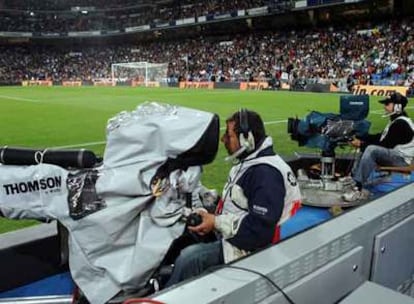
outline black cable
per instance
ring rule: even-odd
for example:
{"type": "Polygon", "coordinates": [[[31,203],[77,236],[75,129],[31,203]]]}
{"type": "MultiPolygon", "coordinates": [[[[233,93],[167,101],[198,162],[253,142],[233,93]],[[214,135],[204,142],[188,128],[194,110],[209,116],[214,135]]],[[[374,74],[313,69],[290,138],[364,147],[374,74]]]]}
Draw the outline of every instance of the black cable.
{"type": "Polygon", "coordinates": [[[236,269],[248,272],[253,273],[263,278],[269,282],[272,286],[276,288],[276,290],[280,292],[290,304],[295,304],[295,302],[284,292],[282,288],[277,285],[274,281],[264,274],[254,270],[247,268],[225,264],[221,264],[223,265],[219,265],[208,268],[207,271],[210,272],[220,269],[225,268],[229,268],[236,269]]]}

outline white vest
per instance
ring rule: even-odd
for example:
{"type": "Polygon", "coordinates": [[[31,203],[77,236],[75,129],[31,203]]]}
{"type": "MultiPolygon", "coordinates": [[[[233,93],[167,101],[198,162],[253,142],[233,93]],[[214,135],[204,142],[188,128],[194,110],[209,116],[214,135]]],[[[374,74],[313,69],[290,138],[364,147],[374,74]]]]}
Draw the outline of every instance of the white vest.
{"type": "Polygon", "coordinates": [[[275,155],[271,156],[267,156],[251,159],[235,166],[231,169],[228,181],[225,186],[223,192],[223,199],[225,199],[223,207],[223,214],[229,213],[242,215],[247,212],[239,208],[240,207],[247,210],[248,206],[247,198],[242,199],[245,194],[238,192],[242,190],[236,183],[250,167],[257,165],[266,164],[271,166],[279,170],[283,177],[286,191],[284,202],[284,206],[282,215],[278,223],[279,225],[286,221],[290,216],[290,212],[292,209],[295,202],[301,201],[301,196],[299,187],[294,174],[291,169],[279,155],[275,155]],[[232,201],[236,202],[239,207],[236,206],[232,201]]]}
{"type": "Polygon", "coordinates": [[[245,160],[237,165],[233,166],[230,172],[228,180],[223,190],[222,198],[223,196],[224,203],[221,215],[216,216],[215,224],[215,228],[220,231],[223,237],[223,249],[224,259],[226,263],[249,253],[241,250],[227,242],[226,240],[234,236],[237,232],[243,219],[248,213],[248,202],[241,188],[236,183],[241,176],[250,168],[256,165],[265,164],[269,165],[279,170],[283,177],[286,191],[284,199],[284,208],[280,219],[277,224],[280,225],[292,216],[299,207],[301,203],[301,195],[299,187],[294,174],[291,169],[281,157],[277,155],[259,157],[255,158],[258,153],[265,148],[273,144],[269,136],[265,141],[260,149],[251,155],[245,160]]]}
{"type": "MultiPolygon", "coordinates": [[[[395,146],[393,149],[397,151],[404,159],[407,163],[407,164],[411,164],[412,161],[414,157],[414,136],[411,141],[405,144],[400,144],[395,146]]],[[[381,136],[380,140],[383,140],[388,133],[390,127],[396,120],[401,119],[406,121],[414,132],[414,125],[413,121],[409,118],[405,116],[399,116],[394,120],[388,123],[381,136]]]]}

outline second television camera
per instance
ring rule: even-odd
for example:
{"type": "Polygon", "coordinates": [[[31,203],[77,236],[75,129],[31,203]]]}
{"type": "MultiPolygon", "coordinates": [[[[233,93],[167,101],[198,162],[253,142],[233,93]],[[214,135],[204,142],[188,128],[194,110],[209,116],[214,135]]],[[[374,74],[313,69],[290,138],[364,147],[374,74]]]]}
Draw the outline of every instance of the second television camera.
{"type": "MultiPolygon", "coordinates": [[[[367,134],[371,124],[365,119],[369,112],[369,95],[345,95],[340,97],[340,114],[311,111],[304,119],[292,118],[288,118],[288,132],[293,140],[297,141],[299,146],[303,146],[320,149],[321,153],[319,169],[320,169],[319,179],[315,180],[309,180],[306,175],[301,187],[311,189],[325,190],[342,191],[346,186],[340,181],[336,180],[337,176],[335,173],[335,150],[338,146],[345,145],[355,136],[363,136],[367,134]]],[[[297,177],[300,181],[300,176],[297,177]]]]}

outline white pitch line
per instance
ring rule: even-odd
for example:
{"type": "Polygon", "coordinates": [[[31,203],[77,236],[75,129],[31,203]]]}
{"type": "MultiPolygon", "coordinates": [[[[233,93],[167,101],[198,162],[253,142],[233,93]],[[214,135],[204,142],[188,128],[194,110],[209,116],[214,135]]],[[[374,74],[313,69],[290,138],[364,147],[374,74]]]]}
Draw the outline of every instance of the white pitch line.
{"type": "MultiPolygon", "coordinates": [[[[383,115],[385,113],[384,110],[376,110],[374,111],[369,112],[372,114],[379,114],[383,115]]],[[[406,109],[414,109],[414,106],[408,106],[406,107],[404,108],[406,109]]]]}
{"type": "Polygon", "coordinates": [[[70,145],[60,146],[53,147],[50,149],[66,149],[75,148],[91,146],[104,144],[107,142],[105,141],[100,141],[98,142],[94,142],[82,143],[70,145]]]}
{"type": "MultiPolygon", "coordinates": [[[[63,146],[53,147],[53,149],[64,149],[77,148],[91,146],[104,144],[107,142],[105,141],[98,141],[100,142],[96,142],[82,143],[76,144],[63,146]]],[[[270,121],[264,122],[264,125],[269,125],[276,124],[285,123],[288,121],[286,120],[276,120],[274,121],[270,121]]],[[[385,112],[382,110],[375,110],[377,111],[372,111],[369,113],[376,114],[381,114],[381,115],[385,112]]],[[[414,107],[414,106],[409,106],[411,107],[405,107],[408,109],[413,109],[414,107]]],[[[225,127],[223,127],[219,129],[222,131],[225,130],[225,127]]],[[[1,98],[1,94],[0,96],[1,98]]]]}
{"type": "Polygon", "coordinates": [[[12,100],[23,101],[31,102],[35,102],[36,103],[41,101],[38,100],[31,99],[16,97],[4,95],[0,95],[0,99],[1,98],[12,100]]]}
{"type": "MultiPolygon", "coordinates": [[[[96,142],[92,142],[75,144],[71,145],[60,146],[52,147],[52,149],[64,149],[77,148],[91,146],[104,144],[107,142],[105,141],[98,141],[96,142]]],[[[287,122],[287,120],[279,120],[275,121],[272,121],[264,122],[265,125],[267,125],[283,123],[287,122]]],[[[225,130],[225,127],[223,127],[219,129],[222,131],[225,130]]]]}
{"type": "Polygon", "coordinates": [[[277,120],[279,121],[274,121],[264,122],[264,125],[268,125],[275,124],[284,123],[288,121],[289,120],[277,120]]]}

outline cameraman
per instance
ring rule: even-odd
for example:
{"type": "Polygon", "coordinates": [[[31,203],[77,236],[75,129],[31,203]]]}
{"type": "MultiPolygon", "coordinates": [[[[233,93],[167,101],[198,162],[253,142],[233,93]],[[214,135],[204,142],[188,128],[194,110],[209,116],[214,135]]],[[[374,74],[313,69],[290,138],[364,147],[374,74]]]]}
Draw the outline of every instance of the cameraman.
{"type": "Polygon", "coordinates": [[[382,133],[370,135],[360,139],[356,138],[349,143],[354,147],[362,149],[363,153],[357,165],[353,168],[352,176],[357,186],[351,191],[342,195],[345,201],[351,202],[363,200],[368,198],[369,192],[363,188],[370,175],[377,166],[407,166],[412,162],[414,155],[414,124],[404,110],[408,102],[407,98],[399,93],[393,93],[388,98],[378,101],[384,105],[385,117],[389,117],[390,121],[387,125],[382,133]]]}
{"type": "Polygon", "coordinates": [[[279,240],[279,225],[293,215],[300,206],[301,197],[298,185],[291,169],[273,150],[273,145],[271,137],[266,136],[263,121],[257,113],[246,110],[240,110],[232,115],[226,122],[227,128],[221,139],[230,156],[227,158],[237,162],[230,171],[228,180],[223,190],[223,200],[219,203],[215,215],[200,211],[202,222],[198,226],[188,227],[192,232],[202,236],[214,232],[219,236],[219,240],[209,243],[201,243],[189,246],[182,250],[175,262],[175,267],[166,287],[199,274],[211,266],[220,265],[232,261],[258,249],[265,247],[279,240]]]}

